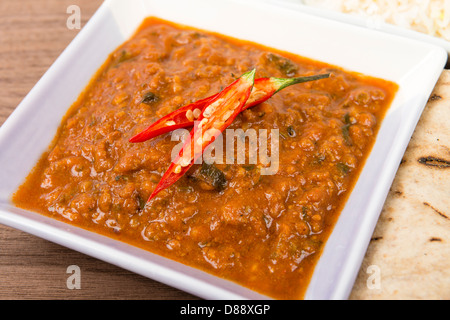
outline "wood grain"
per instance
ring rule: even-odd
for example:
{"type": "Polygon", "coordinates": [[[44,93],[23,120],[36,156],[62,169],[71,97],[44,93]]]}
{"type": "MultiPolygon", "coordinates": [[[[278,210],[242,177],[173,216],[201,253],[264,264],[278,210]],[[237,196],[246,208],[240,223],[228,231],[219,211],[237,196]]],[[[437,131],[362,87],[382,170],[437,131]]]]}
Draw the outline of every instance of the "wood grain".
{"type": "MultiPolygon", "coordinates": [[[[177,299],[198,299],[197,297],[127,271],[117,267],[58,245],[14,229],[0,225],[0,299],[177,299]],[[67,288],[67,268],[71,265],[78,265],[81,270],[81,290],[71,290],[67,288]]],[[[69,30],[66,26],[68,15],[66,11],[68,6],[75,4],[81,7],[82,27],[101,4],[101,0],[19,0],[0,0],[0,126],[80,30],[69,30]]],[[[369,264],[380,264],[392,275],[400,274],[393,271],[396,266],[382,261],[387,257],[380,254],[384,247],[379,247],[380,240],[386,236],[383,226],[378,226],[374,235],[350,299],[369,299],[390,297],[377,291],[376,298],[373,291],[367,289],[366,283],[369,276],[365,270],[369,264]]],[[[441,237],[439,241],[432,237],[428,240],[437,248],[445,238],[441,237]]],[[[395,212],[399,213],[399,208],[393,208],[390,201],[389,216],[395,218],[395,212]]],[[[429,281],[430,290],[443,279],[429,281]]],[[[441,185],[433,183],[427,187],[439,189],[441,185]]],[[[388,288],[392,279],[383,279],[388,288]]],[[[395,197],[396,190],[392,190],[389,197],[395,197]]],[[[412,286],[410,290],[421,290],[412,286]]],[[[383,217],[387,215],[385,208],[383,217]]]]}

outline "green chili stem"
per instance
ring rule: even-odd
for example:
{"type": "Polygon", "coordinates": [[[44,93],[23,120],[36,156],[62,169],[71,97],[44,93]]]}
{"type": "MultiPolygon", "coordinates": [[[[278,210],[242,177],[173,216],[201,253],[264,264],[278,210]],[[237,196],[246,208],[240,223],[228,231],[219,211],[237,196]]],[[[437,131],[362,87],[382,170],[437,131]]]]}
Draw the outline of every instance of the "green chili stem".
{"type": "Polygon", "coordinates": [[[331,74],[327,73],[328,74],[323,74],[310,76],[291,78],[272,78],[272,79],[278,87],[279,86],[275,93],[287,87],[295,84],[307,82],[326,78],[329,78],[331,74]]]}

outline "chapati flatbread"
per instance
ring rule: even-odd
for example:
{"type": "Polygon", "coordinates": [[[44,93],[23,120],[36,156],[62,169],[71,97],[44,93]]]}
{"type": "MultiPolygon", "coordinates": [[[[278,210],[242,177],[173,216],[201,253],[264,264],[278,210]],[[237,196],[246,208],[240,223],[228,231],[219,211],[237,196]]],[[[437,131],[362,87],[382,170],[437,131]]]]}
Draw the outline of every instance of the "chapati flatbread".
{"type": "Polygon", "coordinates": [[[450,299],[450,70],[444,70],[425,108],[402,161],[386,201],[352,292],[349,299],[450,299]]]}

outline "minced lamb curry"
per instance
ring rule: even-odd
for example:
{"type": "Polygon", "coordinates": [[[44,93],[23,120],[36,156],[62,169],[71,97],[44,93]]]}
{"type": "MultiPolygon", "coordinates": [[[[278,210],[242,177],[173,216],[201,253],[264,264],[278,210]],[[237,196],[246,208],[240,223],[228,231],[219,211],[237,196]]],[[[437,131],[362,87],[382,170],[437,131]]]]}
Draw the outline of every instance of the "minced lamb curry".
{"type": "Polygon", "coordinates": [[[337,67],[259,45],[153,18],[147,18],[133,37],[114,51],[64,118],[53,143],[12,199],[16,205],[139,247],[232,281],[276,299],[302,299],[323,247],[373,145],[382,119],[397,90],[397,84],[343,70],[337,67]],[[131,138],[162,117],[185,105],[217,93],[251,69],[256,69],[256,78],[267,77],[287,78],[327,73],[331,74],[330,78],[289,86],[268,100],[240,113],[228,128],[245,130],[279,129],[279,160],[277,173],[269,175],[261,174],[262,166],[258,163],[197,163],[175,183],[147,202],[170,163],[172,149],[180,142],[172,140],[172,133],[165,133],[141,143],[129,143],[131,138]]]}

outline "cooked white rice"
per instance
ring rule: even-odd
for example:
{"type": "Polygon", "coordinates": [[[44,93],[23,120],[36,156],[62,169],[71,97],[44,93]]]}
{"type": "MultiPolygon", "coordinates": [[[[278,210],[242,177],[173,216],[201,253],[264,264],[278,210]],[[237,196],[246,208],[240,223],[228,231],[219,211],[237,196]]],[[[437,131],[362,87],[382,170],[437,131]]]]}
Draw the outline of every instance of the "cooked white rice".
{"type": "Polygon", "coordinates": [[[450,0],[354,0],[300,0],[305,4],[309,5],[357,15],[368,18],[368,22],[373,23],[380,21],[411,29],[444,39],[450,42],[450,0]]]}

